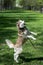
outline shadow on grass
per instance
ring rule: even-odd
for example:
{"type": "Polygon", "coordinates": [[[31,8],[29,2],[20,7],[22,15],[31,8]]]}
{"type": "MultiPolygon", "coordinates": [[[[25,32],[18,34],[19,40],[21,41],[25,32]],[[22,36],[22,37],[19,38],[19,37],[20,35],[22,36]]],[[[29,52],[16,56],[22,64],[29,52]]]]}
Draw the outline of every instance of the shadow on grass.
{"type": "Polygon", "coordinates": [[[0,16],[0,43],[4,43],[6,38],[13,39],[17,36],[16,35],[17,32],[15,28],[16,28],[16,23],[17,19],[13,18],[14,19],[10,18],[7,18],[2,16],[1,18],[0,16]],[[13,26],[13,30],[12,28],[13,26]],[[6,28],[7,28],[7,29],[6,30],[6,28]]]}
{"type": "Polygon", "coordinates": [[[0,11],[0,13],[25,13],[25,10],[17,7],[15,7],[14,10],[6,10],[2,11],[4,10],[0,11]]]}
{"type": "Polygon", "coordinates": [[[4,43],[5,41],[5,39],[15,39],[16,37],[16,33],[18,32],[13,30],[7,29],[6,29],[0,32],[0,43],[4,43]]]}
{"type": "Polygon", "coordinates": [[[27,62],[35,61],[35,60],[39,61],[43,60],[43,57],[32,57],[32,54],[28,53],[23,53],[20,57],[21,60],[22,58],[22,61],[27,62]],[[30,57],[30,58],[29,59],[29,57],[30,57]]]}
{"type": "MultiPolygon", "coordinates": [[[[3,63],[5,65],[9,64],[10,65],[16,64],[14,62],[13,53],[6,53],[2,55],[0,55],[0,63],[3,63]]],[[[33,55],[29,53],[22,53],[19,58],[20,58],[20,60],[24,61],[20,63],[27,62],[35,61],[39,61],[43,60],[43,57],[33,57],[35,58],[32,57],[33,55]],[[29,59],[29,57],[30,57],[30,58],[29,59]]]]}
{"type": "Polygon", "coordinates": [[[4,16],[0,17],[0,28],[11,27],[15,27],[16,26],[16,22],[19,20],[11,17],[2,17],[4,16]]]}
{"type": "Polygon", "coordinates": [[[0,55],[0,64],[3,63],[5,65],[13,65],[14,61],[13,58],[13,54],[5,53],[7,54],[0,55]]]}

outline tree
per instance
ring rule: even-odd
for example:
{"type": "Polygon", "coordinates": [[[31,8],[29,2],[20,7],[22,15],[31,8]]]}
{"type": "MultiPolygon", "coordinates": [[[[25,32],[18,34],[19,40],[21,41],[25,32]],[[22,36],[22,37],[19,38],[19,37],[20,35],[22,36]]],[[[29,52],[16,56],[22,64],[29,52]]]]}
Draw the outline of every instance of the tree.
{"type": "Polygon", "coordinates": [[[40,6],[43,6],[43,0],[21,0],[20,3],[21,6],[22,4],[23,8],[28,9],[40,9],[40,6]]]}
{"type": "Polygon", "coordinates": [[[12,9],[15,5],[15,0],[4,0],[4,8],[7,9],[12,9]]]}

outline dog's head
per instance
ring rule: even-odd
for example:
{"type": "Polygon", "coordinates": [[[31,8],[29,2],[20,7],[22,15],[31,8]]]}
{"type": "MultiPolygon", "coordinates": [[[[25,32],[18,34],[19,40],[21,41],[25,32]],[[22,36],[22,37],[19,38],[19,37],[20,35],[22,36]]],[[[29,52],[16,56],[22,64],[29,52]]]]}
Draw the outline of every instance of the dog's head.
{"type": "Polygon", "coordinates": [[[17,23],[17,27],[22,29],[23,28],[25,27],[25,22],[23,20],[19,20],[17,23]]]}

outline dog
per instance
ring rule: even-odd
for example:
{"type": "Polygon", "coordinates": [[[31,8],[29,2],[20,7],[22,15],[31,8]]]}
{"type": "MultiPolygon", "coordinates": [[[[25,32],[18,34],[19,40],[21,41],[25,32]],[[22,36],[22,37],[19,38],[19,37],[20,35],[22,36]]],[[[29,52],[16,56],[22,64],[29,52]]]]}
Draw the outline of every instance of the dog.
{"type": "Polygon", "coordinates": [[[18,22],[17,20],[16,26],[17,24],[18,33],[18,37],[16,43],[14,44],[8,39],[5,40],[7,44],[9,47],[10,48],[14,48],[14,60],[18,63],[19,62],[18,59],[19,55],[21,54],[23,50],[22,47],[25,42],[26,44],[26,40],[30,38],[31,39],[36,40],[36,38],[32,35],[37,35],[37,33],[31,32],[27,29],[29,28],[26,28],[26,25],[24,21],[23,20],[19,20],[18,22]]]}

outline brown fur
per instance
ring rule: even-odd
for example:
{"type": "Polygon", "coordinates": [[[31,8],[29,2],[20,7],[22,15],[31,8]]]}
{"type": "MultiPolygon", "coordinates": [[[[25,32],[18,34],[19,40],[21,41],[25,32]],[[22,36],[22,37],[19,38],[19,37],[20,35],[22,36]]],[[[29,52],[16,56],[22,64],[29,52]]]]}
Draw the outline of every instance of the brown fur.
{"type": "Polygon", "coordinates": [[[20,24],[18,21],[17,25],[18,31],[18,35],[19,33],[15,46],[18,47],[19,47],[24,44],[25,40],[26,42],[25,38],[23,38],[22,34],[23,36],[23,30],[22,32],[19,28],[19,24],[20,24]],[[20,35],[22,36],[19,36],[20,35]]]}

